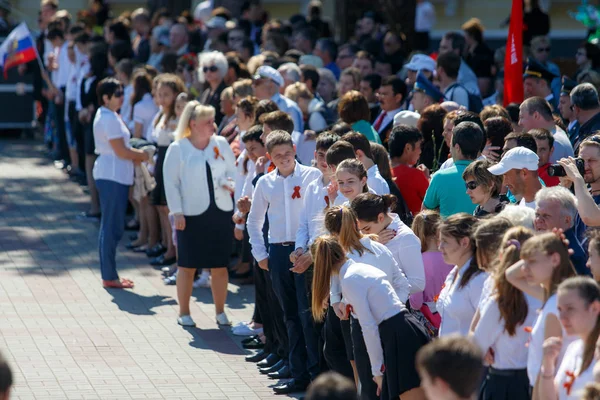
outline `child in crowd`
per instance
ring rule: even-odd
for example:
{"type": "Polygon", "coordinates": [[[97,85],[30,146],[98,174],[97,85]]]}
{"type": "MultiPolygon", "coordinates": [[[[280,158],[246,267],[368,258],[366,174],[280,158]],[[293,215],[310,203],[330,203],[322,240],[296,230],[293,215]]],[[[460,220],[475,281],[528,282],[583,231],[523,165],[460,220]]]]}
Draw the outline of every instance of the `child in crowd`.
{"type": "Polygon", "coordinates": [[[356,158],[362,163],[367,173],[367,183],[369,188],[373,189],[375,193],[382,195],[391,193],[388,184],[380,173],[377,165],[373,160],[374,157],[371,148],[371,143],[367,138],[367,137],[357,132],[348,132],[341,138],[352,145],[355,151],[356,158]]]}
{"type": "Polygon", "coordinates": [[[349,206],[352,200],[361,193],[365,193],[369,192],[369,188],[367,184],[367,173],[362,163],[355,158],[342,161],[337,167],[336,171],[334,184],[329,187],[329,198],[334,200],[334,204],[338,205],[341,203],[349,206]],[[337,195],[341,193],[341,197],[337,195]]]}

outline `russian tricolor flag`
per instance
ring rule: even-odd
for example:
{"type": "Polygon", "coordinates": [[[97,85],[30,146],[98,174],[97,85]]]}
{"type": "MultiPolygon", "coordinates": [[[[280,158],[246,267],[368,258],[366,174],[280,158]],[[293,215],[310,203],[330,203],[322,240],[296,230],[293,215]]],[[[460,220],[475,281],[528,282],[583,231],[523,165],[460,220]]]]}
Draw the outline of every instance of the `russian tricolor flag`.
{"type": "Polygon", "coordinates": [[[11,31],[9,35],[5,40],[0,47],[0,65],[4,72],[4,77],[6,78],[8,69],[19,65],[27,63],[36,59],[37,55],[34,43],[30,33],[25,23],[21,23],[11,31]]]}

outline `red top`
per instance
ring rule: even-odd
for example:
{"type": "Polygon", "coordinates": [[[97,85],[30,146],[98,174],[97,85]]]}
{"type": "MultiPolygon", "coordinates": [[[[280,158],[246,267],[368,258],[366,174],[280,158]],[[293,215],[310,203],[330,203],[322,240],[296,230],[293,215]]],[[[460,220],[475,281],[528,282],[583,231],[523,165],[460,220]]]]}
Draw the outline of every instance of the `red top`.
{"type": "Polygon", "coordinates": [[[429,184],[429,182],[424,173],[418,169],[401,164],[391,169],[395,182],[410,210],[415,215],[421,211],[423,200],[429,184]]]}
{"type": "Polygon", "coordinates": [[[560,182],[559,178],[554,176],[550,176],[548,173],[548,167],[552,164],[548,163],[538,168],[538,173],[539,177],[543,180],[546,186],[547,187],[558,186],[560,182]]]}

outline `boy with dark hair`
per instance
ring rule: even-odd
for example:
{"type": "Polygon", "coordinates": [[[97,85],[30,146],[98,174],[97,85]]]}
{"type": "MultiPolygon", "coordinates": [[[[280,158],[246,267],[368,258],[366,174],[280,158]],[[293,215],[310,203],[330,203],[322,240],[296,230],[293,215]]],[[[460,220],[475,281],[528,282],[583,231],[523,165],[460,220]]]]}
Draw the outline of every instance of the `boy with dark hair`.
{"type": "Polygon", "coordinates": [[[131,129],[131,108],[132,106],[130,101],[133,90],[133,86],[131,80],[134,68],[134,62],[130,59],[121,59],[115,66],[115,77],[122,83],[124,90],[124,101],[120,111],[120,115],[127,127],[131,129]]]}
{"type": "Polygon", "coordinates": [[[342,139],[350,143],[353,147],[357,158],[363,165],[367,171],[367,181],[368,187],[374,190],[376,194],[382,195],[390,193],[389,187],[387,183],[380,173],[378,167],[373,160],[373,157],[371,149],[371,143],[367,138],[367,137],[357,132],[349,132],[342,137],[342,139]]]}
{"type": "Polygon", "coordinates": [[[335,372],[326,372],[318,377],[310,386],[306,394],[306,400],[353,400],[357,399],[357,392],[354,382],[346,377],[335,372]]]}
{"type": "Polygon", "coordinates": [[[8,400],[10,397],[10,390],[13,384],[13,379],[11,370],[7,362],[0,353],[0,400],[8,400]]]}
{"type": "Polygon", "coordinates": [[[421,133],[417,128],[406,125],[397,125],[392,131],[388,144],[392,167],[392,173],[395,179],[395,182],[412,214],[415,215],[420,212],[425,195],[429,185],[429,181],[423,171],[415,167],[420,157],[422,144],[424,139],[421,133]]]}
{"type": "Polygon", "coordinates": [[[334,144],[330,147],[326,154],[326,161],[329,167],[335,172],[335,170],[340,163],[345,160],[355,158],[355,152],[354,148],[351,144],[344,140],[340,140],[334,144]]]}
{"type": "Polygon", "coordinates": [[[547,129],[533,129],[528,132],[535,140],[537,148],[537,154],[539,158],[538,176],[545,182],[546,187],[557,186],[560,182],[559,178],[555,176],[550,176],[548,173],[548,168],[551,164],[550,160],[554,149],[554,137],[547,129]]]}
{"type": "Polygon", "coordinates": [[[416,361],[416,366],[421,378],[421,384],[428,399],[434,400],[466,400],[473,399],[479,388],[484,369],[483,364],[483,355],[480,348],[473,342],[467,338],[455,335],[438,339],[421,348],[417,354],[416,361]]]}
{"type": "Polygon", "coordinates": [[[307,195],[306,190],[310,182],[322,176],[318,169],[304,166],[295,161],[296,151],[290,134],[284,131],[277,130],[270,133],[266,142],[267,151],[276,169],[259,178],[255,187],[247,225],[253,255],[261,269],[270,271],[274,291],[283,311],[289,342],[289,364],[292,377],[290,381],[274,387],[275,394],[286,394],[305,390],[309,383],[318,373],[318,343],[311,317],[304,274],[291,272],[294,267],[290,260],[290,256],[293,251],[304,199],[307,195]],[[262,229],[267,215],[269,222],[269,247],[267,251],[262,229]]]}

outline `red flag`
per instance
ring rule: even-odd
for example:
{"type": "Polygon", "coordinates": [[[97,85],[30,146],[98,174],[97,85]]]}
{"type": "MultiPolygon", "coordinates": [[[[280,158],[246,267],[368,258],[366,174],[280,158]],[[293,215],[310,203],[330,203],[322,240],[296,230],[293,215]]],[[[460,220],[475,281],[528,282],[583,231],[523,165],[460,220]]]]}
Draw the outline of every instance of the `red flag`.
{"type": "Polygon", "coordinates": [[[524,97],[523,90],[523,48],[522,44],[523,24],[523,7],[522,0],[512,0],[512,8],[510,18],[510,23],[506,46],[504,72],[504,92],[503,97],[505,106],[512,102],[521,103],[524,97]]]}

